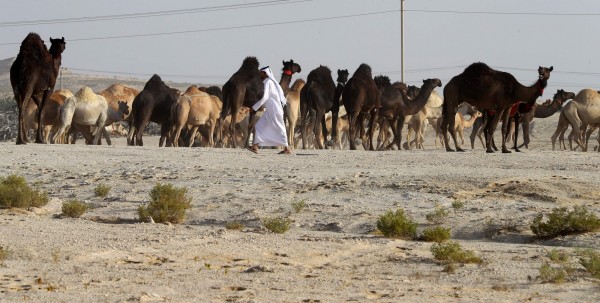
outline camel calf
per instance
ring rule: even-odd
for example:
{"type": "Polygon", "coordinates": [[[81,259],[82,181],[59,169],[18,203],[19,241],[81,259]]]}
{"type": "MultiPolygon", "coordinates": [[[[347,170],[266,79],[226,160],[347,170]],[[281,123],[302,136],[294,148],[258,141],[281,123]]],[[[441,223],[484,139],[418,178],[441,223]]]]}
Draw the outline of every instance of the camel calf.
{"type": "Polygon", "coordinates": [[[171,112],[172,129],[171,130],[171,137],[173,141],[173,146],[178,147],[181,131],[186,124],[192,126],[189,136],[190,140],[187,143],[190,148],[193,143],[193,139],[200,125],[209,125],[208,138],[209,146],[214,147],[214,130],[221,111],[217,97],[213,96],[201,91],[195,86],[190,86],[183,95],[178,98],[177,102],[172,105],[171,112]]]}

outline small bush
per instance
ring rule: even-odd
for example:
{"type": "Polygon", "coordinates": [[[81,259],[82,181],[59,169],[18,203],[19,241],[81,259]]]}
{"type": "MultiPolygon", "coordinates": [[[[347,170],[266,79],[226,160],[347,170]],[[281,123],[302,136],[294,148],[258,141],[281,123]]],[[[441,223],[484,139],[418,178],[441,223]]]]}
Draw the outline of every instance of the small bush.
{"type": "Polygon", "coordinates": [[[7,249],[2,246],[0,246],[0,264],[4,264],[4,261],[8,258],[9,252],[7,249]]]}
{"type": "Polygon", "coordinates": [[[451,233],[450,228],[438,227],[434,227],[436,228],[427,228],[423,230],[423,240],[429,242],[435,242],[440,243],[450,239],[451,237],[451,233]]]}
{"type": "Polygon", "coordinates": [[[550,238],[572,234],[584,233],[599,230],[600,228],[600,219],[594,214],[589,212],[585,206],[575,206],[573,210],[569,211],[566,207],[557,208],[553,209],[552,213],[547,214],[547,220],[543,221],[544,215],[540,214],[535,217],[530,227],[533,233],[539,237],[550,238]]]}
{"type": "Polygon", "coordinates": [[[437,204],[436,203],[435,209],[433,212],[426,214],[425,218],[426,217],[427,221],[437,224],[439,224],[443,223],[446,218],[447,218],[449,214],[448,213],[441,205],[437,204]]]}
{"type": "Polygon", "coordinates": [[[459,263],[474,263],[479,264],[483,262],[481,258],[475,255],[473,251],[464,250],[458,242],[448,242],[446,243],[436,243],[431,247],[431,251],[435,259],[441,261],[452,263],[454,262],[459,263]]]}
{"type": "Polygon", "coordinates": [[[539,271],[539,276],[540,280],[544,283],[562,283],[566,281],[567,277],[567,272],[562,268],[553,268],[549,263],[545,262],[540,268],[539,271]]]}
{"type": "Polygon", "coordinates": [[[98,197],[105,198],[109,193],[111,189],[111,187],[105,184],[100,184],[94,189],[94,193],[96,197],[98,197]]]}
{"type": "Polygon", "coordinates": [[[552,262],[557,263],[565,263],[569,262],[569,258],[568,254],[564,251],[561,251],[554,249],[549,252],[548,252],[547,256],[552,262]]]}
{"type": "Polygon", "coordinates": [[[452,208],[456,210],[461,209],[463,208],[465,203],[463,201],[459,200],[454,200],[452,203],[452,208]]]}
{"type": "Polygon", "coordinates": [[[89,207],[86,203],[76,200],[69,200],[71,201],[63,202],[62,209],[62,214],[65,216],[72,218],[78,218],[82,216],[88,209],[89,207]]]}
{"type": "Polygon", "coordinates": [[[232,222],[228,222],[225,224],[225,228],[229,230],[240,230],[244,228],[244,226],[241,222],[237,221],[230,221],[232,222]]]}
{"type": "Polygon", "coordinates": [[[583,257],[581,257],[580,262],[582,265],[586,270],[588,272],[595,278],[600,279],[600,253],[590,250],[584,252],[583,257]]]}
{"type": "Polygon", "coordinates": [[[282,234],[289,230],[291,222],[290,218],[276,217],[274,218],[267,218],[263,219],[263,226],[268,230],[274,233],[281,234],[282,234]]]}
{"type": "Polygon", "coordinates": [[[304,199],[299,201],[293,202],[292,201],[291,205],[295,212],[298,213],[302,211],[306,206],[306,203],[304,199]]]}
{"type": "Polygon", "coordinates": [[[24,177],[15,175],[10,175],[7,177],[0,177],[0,208],[9,208],[13,207],[20,208],[40,207],[48,204],[48,198],[47,193],[41,191],[37,188],[31,188],[27,183],[24,177]]]}
{"type": "Polygon", "coordinates": [[[386,237],[406,239],[411,239],[415,238],[416,234],[417,224],[410,219],[405,214],[403,209],[398,209],[396,212],[390,211],[380,217],[377,222],[377,227],[380,232],[386,237]]]}
{"type": "Polygon", "coordinates": [[[140,221],[145,222],[149,222],[151,217],[156,223],[170,223],[177,224],[182,223],[185,219],[185,214],[187,209],[191,208],[191,202],[192,198],[187,195],[187,188],[181,188],[175,187],[171,184],[162,184],[158,183],[152,190],[150,194],[151,202],[146,206],[140,206],[138,209],[138,213],[140,221]]]}

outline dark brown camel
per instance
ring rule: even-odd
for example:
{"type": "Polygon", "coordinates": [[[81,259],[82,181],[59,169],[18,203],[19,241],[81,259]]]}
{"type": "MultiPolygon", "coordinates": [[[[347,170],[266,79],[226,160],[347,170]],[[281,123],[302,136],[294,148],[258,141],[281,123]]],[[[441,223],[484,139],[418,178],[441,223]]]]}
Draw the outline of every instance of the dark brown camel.
{"type": "Polygon", "coordinates": [[[364,136],[364,124],[363,122],[365,114],[370,114],[368,140],[367,144],[362,144],[366,149],[375,150],[372,143],[374,128],[373,130],[374,121],[376,121],[381,104],[379,96],[379,91],[372,77],[372,72],[370,66],[363,63],[358,68],[346,84],[342,93],[342,98],[347,114],[349,126],[349,138],[351,150],[356,150],[355,141],[355,130],[358,126],[361,138],[364,136]]]}
{"type": "MultiPolygon", "coordinates": [[[[44,106],[52,93],[56,82],[56,78],[59,72],[61,64],[62,54],[66,47],[66,43],[64,37],[60,39],[54,39],[50,38],[51,46],[49,51],[43,41],[37,33],[30,33],[22,42],[16,59],[13,63],[10,70],[10,79],[16,101],[18,106],[19,114],[18,132],[16,144],[26,144],[28,141],[24,124],[24,112],[31,98],[38,106],[37,121],[44,121],[44,106]]],[[[35,143],[45,143],[43,132],[43,123],[39,123],[35,143]]]]}
{"type": "MultiPolygon", "coordinates": [[[[561,109],[564,102],[575,97],[575,93],[566,91],[559,89],[552,99],[542,104],[535,103],[530,107],[520,103],[513,105],[509,116],[509,128],[514,127],[514,134],[512,131],[508,131],[506,135],[508,140],[512,137],[513,143],[516,143],[518,139],[518,135],[517,133],[519,128],[518,121],[521,119],[523,128],[524,143],[520,145],[513,147],[517,152],[519,148],[524,146],[527,148],[530,141],[530,123],[534,117],[541,118],[546,118],[552,115],[561,109]]],[[[471,146],[474,150],[474,142],[478,136],[484,147],[486,146],[483,142],[482,136],[483,130],[483,117],[479,117],[474,123],[470,137],[471,141],[471,146]]],[[[498,150],[492,137],[492,147],[494,150],[498,150]]],[[[491,114],[483,112],[485,114],[491,114]]]]}
{"type": "Polygon", "coordinates": [[[380,135],[387,129],[389,123],[392,127],[394,137],[392,142],[385,149],[391,148],[395,143],[400,151],[401,147],[402,130],[406,116],[416,114],[424,108],[428,101],[429,97],[435,88],[442,86],[441,80],[435,78],[431,79],[423,80],[423,84],[417,95],[414,99],[410,99],[404,88],[406,86],[400,83],[391,84],[389,78],[385,76],[379,76],[374,79],[381,93],[381,108],[379,113],[380,119],[380,135]]]}
{"type": "MultiPolygon", "coordinates": [[[[222,147],[223,143],[222,128],[224,119],[229,115],[232,115],[230,126],[230,134],[235,134],[235,127],[238,122],[236,114],[242,106],[251,108],[256,102],[262,98],[264,91],[264,87],[259,74],[259,61],[254,57],[246,57],[243,62],[242,65],[223,86],[223,106],[219,120],[219,142],[222,147]]],[[[249,146],[249,135],[251,131],[256,113],[252,110],[249,117],[248,132],[246,135],[246,146],[249,146]]],[[[237,148],[237,142],[233,139],[233,147],[237,148]]]]}
{"type": "Polygon", "coordinates": [[[133,127],[133,130],[130,130],[131,138],[128,138],[129,145],[143,146],[143,142],[142,137],[144,130],[150,122],[161,124],[161,138],[158,146],[163,146],[166,140],[166,145],[170,147],[169,131],[171,127],[170,115],[172,106],[177,100],[180,94],[176,89],[171,88],[165,84],[159,76],[154,74],[145,85],[143,89],[135,98],[132,105],[132,113],[133,119],[130,128],[133,127]]]}
{"type": "Polygon", "coordinates": [[[562,109],[562,106],[567,100],[575,98],[575,92],[567,92],[559,88],[553,98],[550,104],[546,105],[534,104],[533,109],[529,112],[524,115],[522,124],[523,130],[523,135],[524,141],[519,147],[523,147],[528,148],[528,144],[530,143],[530,124],[534,118],[546,118],[551,116],[562,109]]]}
{"type": "MultiPolygon", "coordinates": [[[[532,105],[537,98],[541,96],[554,67],[546,68],[540,66],[538,70],[538,80],[531,86],[522,86],[511,74],[492,69],[484,63],[472,63],[460,74],[452,78],[444,88],[443,118],[441,127],[447,151],[455,151],[449,146],[448,133],[448,125],[454,125],[456,109],[461,102],[467,102],[481,111],[486,110],[494,110],[499,113],[487,127],[486,135],[487,153],[494,152],[491,146],[491,139],[501,115],[503,119],[502,134],[502,153],[511,153],[506,147],[506,140],[504,136],[507,131],[509,108],[515,103],[522,101],[532,105]]],[[[450,132],[457,151],[465,151],[458,146],[455,132],[450,132]]]]}
{"type": "Polygon", "coordinates": [[[301,129],[302,145],[303,149],[307,148],[306,126],[309,110],[315,112],[315,118],[313,121],[313,128],[315,137],[316,147],[320,149],[324,149],[324,145],[321,139],[321,133],[326,141],[327,137],[327,131],[325,117],[325,113],[332,111],[332,139],[337,137],[337,121],[339,110],[339,100],[335,100],[335,95],[336,87],[331,74],[331,70],[325,66],[319,66],[308,74],[305,86],[301,89],[300,94],[301,129]]]}

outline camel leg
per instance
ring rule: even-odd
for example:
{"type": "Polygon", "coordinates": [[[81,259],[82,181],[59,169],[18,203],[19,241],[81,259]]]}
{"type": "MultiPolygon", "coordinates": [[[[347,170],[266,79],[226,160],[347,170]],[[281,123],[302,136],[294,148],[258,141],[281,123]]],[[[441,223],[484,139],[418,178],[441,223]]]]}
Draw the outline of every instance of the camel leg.
{"type": "Polygon", "coordinates": [[[173,125],[171,132],[171,136],[173,140],[173,147],[179,147],[179,141],[181,133],[181,131],[184,125],[180,123],[175,123],[177,124],[173,125]]]}
{"type": "Polygon", "coordinates": [[[368,140],[368,144],[369,150],[374,151],[373,139],[374,133],[374,126],[378,116],[378,109],[374,109],[371,111],[371,115],[369,125],[368,140]]]}
{"type": "Polygon", "coordinates": [[[479,129],[481,128],[482,120],[483,120],[480,116],[478,119],[477,117],[472,127],[470,138],[471,148],[474,149],[476,138],[479,134],[479,129]]]}
{"type": "Polygon", "coordinates": [[[302,145],[302,149],[307,149],[307,145],[308,145],[306,134],[307,130],[306,129],[307,125],[308,113],[308,105],[306,100],[303,100],[305,101],[300,103],[300,130],[302,145]]]}
{"type": "Polygon", "coordinates": [[[357,113],[353,113],[349,112],[347,114],[349,125],[349,140],[350,150],[356,150],[355,137],[355,130],[358,118],[358,117],[357,113]]]}
{"type": "MultiPolygon", "coordinates": [[[[250,135],[253,131],[254,127],[254,120],[256,116],[256,112],[252,112],[251,110],[249,117],[248,132],[246,136],[245,142],[245,146],[248,147],[250,146],[250,135]]],[[[234,119],[232,119],[232,125],[236,125],[233,123],[235,123],[234,119]]],[[[237,143],[236,146],[234,147],[237,147],[237,143]]],[[[233,130],[235,129],[234,127],[233,130]]]]}
{"type": "Polygon", "coordinates": [[[504,109],[502,113],[502,122],[503,120],[502,129],[502,153],[511,153],[511,151],[506,147],[507,137],[510,130],[509,115],[510,117],[510,109],[504,109]]]}
{"type": "Polygon", "coordinates": [[[313,125],[313,132],[315,136],[315,147],[318,149],[323,149],[323,145],[321,139],[321,135],[325,136],[325,141],[326,139],[326,132],[322,135],[321,122],[324,122],[325,117],[324,116],[321,109],[317,109],[315,119],[315,121],[313,125]]]}
{"type": "Polygon", "coordinates": [[[387,128],[388,120],[384,117],[380,117],[380,123],[379,121],[380,129],[380,130],[377,137],[377,145],[376,147],[378,151],[383,150],[383,141],[384,131],[382,131],[382,130],[387,128]]]}
{"type": "MultiPolygon", "coordinates": [[[[446,152],[451,152],[455,151],[450,147],[448,136],[448,129],[449,125],[454,126],[455,122],[456,107],[450,106],[449,102],[443,102],[443,111],[441,127],[441,131],[444,138],[444,143],[446,147],[446,152]]],[[[464,151],[458,147],[457,141],[454,132],[450,132],[455,145],[457,151],[464,151]]]]}
{"type": "Polygon", "coordinates": [[[516,152],[520,152],[517,141],[518,141],[519,127],[521,115],[522,114],[516,113],[514,117],[514,149],[516,152]]]}
{"type": "Polygon", "coordinates": [[[43,144],[46,143],[44,139],[43,132],[43,120],[45,113],[43,109],[50,95],[53,90],[53,87],[46,90],[44,92],[42,98],[39,103],[37,115],[38,125],[35,143],[39,143],[43,144]]]}
{"type": "MultiPolygon", "coordinates": [[[[18,105],[18,130],[16,142],[17,145],[22,145],[29,143],[27,135],[27,131],[25,128],[25,122],[24,120],[25,116],[25,112],[29,102],[32,97],[33,89],[27,86],[20,94],[17,89],[14,94],[18,105]]],[[[37,79],[34,80],[37,81],[37,79]]],[[[39,111],[39,105],[38,108],[39,111]]]]}
{"type": "Polygon", "coordinates": [[[488,115],[487,121],[485,124],[485,129],[484,129],[486,140],[486,152],[489,153],[494,153],[494,150],[492,149],[493,139],[493,135],[496,127],[499,121],[501,112],[497,112],[493,117],[492,115],[493,119],[489,120],[489,113],[486,113],[487,117],[488,115]]]}
{"type": "MultiPolygon", "coordinates": [[[[102,134],[105,138],[106,141],[108,146],[112,145],[112,141],[111,141],[109,132],[107,131],[105,127],[102,127],[102,134]]],[[[100,137],[100,139],[99,143],[101,143],[102,137],[100,137]]]]}
{"type": "MultiPolygon", "coordinates": [[[[197,126],[192,126],[192,127],[189,131],[187,143],[187,147],[192,147],[194,143],[197,132],[199,127],[197,126]]],[[[214,129],[214,125],[215,124],[211,125],[212,130],[210,131],[209,132],[208,139],[207,137],[210,146],[213,147],[214,143],[213,135],[214,129]]],[[[174,138],[173,140],[174,143],[177,142],[174,138]]]]}
{"type": "Polygon", "coordinates": [[[522,123],[523,133],[523,138],[524,142],[520,145],[519,144],[519,148],[523,147],[523,146],[527,149],[530,142],[530,122],[528,119],[524,119],[522,123]]]}
{"type": "Polygon", "coordinates": [[[331,135],[332,149],[335,149],[335,142],[337,142],[339,137],[338,130],[338,122],[339,116],[338,118],[339,112],[339,106],[336,110],[335,105],[332,111],[332,126],[331,135]]]}

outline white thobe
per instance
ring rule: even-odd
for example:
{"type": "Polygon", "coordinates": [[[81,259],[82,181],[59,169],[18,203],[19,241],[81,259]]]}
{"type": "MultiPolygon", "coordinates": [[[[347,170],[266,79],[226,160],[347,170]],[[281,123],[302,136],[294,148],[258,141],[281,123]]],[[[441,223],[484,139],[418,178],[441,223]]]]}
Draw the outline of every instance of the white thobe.
{"type": "Polygon", "coordinates": [[[283,117],[284,113],[283,108],[276,85],[279,85],[269,78],[267,78],[263,81],[264,85],[264,93],[263,98],[256,103],[252,108],[256,111],[263,106],[265,107],[265,112],[256,124],[255,127],[255,134],[253,143],[262,146],[288,146],[287,139],[286,129],[283,117]]]}

